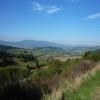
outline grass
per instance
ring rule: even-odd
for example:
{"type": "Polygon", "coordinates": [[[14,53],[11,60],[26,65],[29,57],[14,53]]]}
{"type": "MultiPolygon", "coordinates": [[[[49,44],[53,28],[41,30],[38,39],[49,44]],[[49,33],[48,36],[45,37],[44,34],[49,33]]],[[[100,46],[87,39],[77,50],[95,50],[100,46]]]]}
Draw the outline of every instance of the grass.
{"type": "Polygon", "coordinates": [[[7,85],[9,83],[14,83],[27,77],[28,75],[28,71],[20,68],[18,67],[7,67],[5,68],[0,68],[0,87],[7,85]]]}
{"type": "Polygon", "coordinates": [[[65,96],[65,100],[93,100],[93,97],[92,99],[93,96],[92,97],[93,94],[93,93],[97,87],[100,87],[100,72],[98,72],[94,75],[96,76],[93,76],[89,79],[84,82],[79,88],[78,90],[66,91],[64,95],[65,96]]]}

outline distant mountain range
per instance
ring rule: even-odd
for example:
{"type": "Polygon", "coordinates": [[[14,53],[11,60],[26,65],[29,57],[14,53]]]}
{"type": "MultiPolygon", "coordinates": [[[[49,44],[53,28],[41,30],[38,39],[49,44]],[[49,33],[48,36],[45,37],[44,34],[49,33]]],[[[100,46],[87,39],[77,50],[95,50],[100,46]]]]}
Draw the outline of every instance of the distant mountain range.
{"type": "Polygon", "coordinates": [[[5,41],[0,40],[0,45],[11,46],[21,48],[31,49],[39,47],[59,47],[63,48],[66,46],[64,45],[55,43],[44,41],[30,40],[25,40],[17,42],[13,42],[5,41]]]}
{"type": "MultiPolygon", "coordinates": [[[[56,52],[56,49],[60,48],[59,49],[60,52],[62,50],[63,53],[65,51],[63,51],[64,49],[67,53],[76,54],[81,54],[87,51],[90,51],[95,50],[100,48],[99,46],[69,46],[61,44],[59,44],[51,42],[44,41],[30,40],[25,40],[17,42],[13,42],[5,41],[0,40],[0,45],[9,46],[20,48],[31,49],[35,49],[35,51],[37,50],[40,51],[45,51],[46,49],[46,52],[48,48],[50,52],[50,49],[54,49],[53,50],[55,49],[56,52]],[[52,48],[52,47],[56,47],[57,48],[52,48]],[[36,49],[34,48],[38,48],[36,49]]],[[[6,48],[8,47],[3,47],[6,48]]]]}

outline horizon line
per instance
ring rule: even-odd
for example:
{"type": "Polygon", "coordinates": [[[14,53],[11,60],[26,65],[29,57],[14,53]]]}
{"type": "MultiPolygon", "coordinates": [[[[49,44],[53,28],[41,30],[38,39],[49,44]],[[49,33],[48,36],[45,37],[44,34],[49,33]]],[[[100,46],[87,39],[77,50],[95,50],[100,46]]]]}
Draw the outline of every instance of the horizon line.
{"type": "Polygon", "coordinates": [[[4,40],[0,39],[0,41],[7,42],[16,42],[29,41],[36,41],[45,42],[54,43],[59,45],[70,46],[86,46],[95,47],[93,46],[98,47],[99,46],[100,48],[100,45],[96,44],[92,45],[94,44],[84,44],[86,43],[82,44],[83,43],[79,44],[67,43],[61,43],[53,41],[42,40],[32,39],[28,39],[16,40],[11,41],[9,40],[4,40]]]}

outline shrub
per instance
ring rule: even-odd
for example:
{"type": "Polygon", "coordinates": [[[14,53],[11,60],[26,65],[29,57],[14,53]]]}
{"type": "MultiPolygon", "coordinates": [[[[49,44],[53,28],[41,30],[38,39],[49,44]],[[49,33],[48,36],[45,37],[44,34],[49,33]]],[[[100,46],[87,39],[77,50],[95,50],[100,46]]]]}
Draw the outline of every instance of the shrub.
{"type": "Polygon", "coordinates": [[[95,61],[99,61],[100,59],[100,52],[95,51],[93,52],[86,52],[83,57],[85,59],[87,59],[95,61]]]}
{"type": "Polygon", "coordinates": [[[25,84],[16,83],[8,85],[1,90],[3,91],[0,91],[0,100],[41,100],[42,96],[43,96],[42,92],[40,88],[35,86],[36,85],[33,85],[29,84],[31,85],[25,84]]]}
{"type": "Polygon", "coordinates": [[[12,67],[14,68],[8,67],[10,68],[1,68],[0,71],[0,86],[4,86],[8,84],[9,83],[14,83],[18,81],[23,79],[23,78],[27,77],[28,73],[26,70],[23,70],[19,68],[16,68],[12,67]]]}
{"type": "Polygon", "coordinates": [[[3,66],[15,64],[14,60],[13,59],[13,55],[5,51],[0,51],[0,60],[1,58],[0,65],[3,66]]]}

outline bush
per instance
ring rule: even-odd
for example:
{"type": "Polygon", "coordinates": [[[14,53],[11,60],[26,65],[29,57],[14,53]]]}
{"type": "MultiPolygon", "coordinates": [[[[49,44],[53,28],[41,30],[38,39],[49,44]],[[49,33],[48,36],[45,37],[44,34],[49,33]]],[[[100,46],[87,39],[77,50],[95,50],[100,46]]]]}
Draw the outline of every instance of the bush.
{"type": "Polygon", "coordinates": [[[95,51],[93,52],[86,52],[83,57],[85,59],[96,61],[99,61],[100,59],[100,52],[95,51]]]}
{"type": "Polygon", "coordinates": [[[43,96],[42,92],[40,88],[35,86],[36,85],[33,85],[29,84],[31,85],[26,84],[22,84],[17,83],[13,84],[8,85],[2,89],[1,90],[3,91],[0,91],[0,100],[41,100],[42,96],[43,96]]]}
{"type": "Polygon", "coordinates": [[[44,94],[49,94],[54,90],[52,89],[56,89],[57,88],[59,84],[58,85],[59,81],[59,77],[60,76],[56,75],[52,77],[38,77],[33,79],[32,82],[32,83],[36,85],[36,86],[41,88],[44,94]]]}
{"type": "Polygon", "coordinates": [[[3,66],[15,64],[14,60],[13,59],[13,55],[5,51],[0,51],[0,65],[3,66]]]}
{"type": "Polygon", "coordinates": [[[58,60],[54,60],[50,61],[48,65],[49,67],[48,71],[53,74],[60,74],[63,68],[62,66],[63,66],[62,62],[58,60]]]}
{"type": "Polygon", "coordinates": [[[21,80],[26,77],[27,77],[28,73],[26,70],[23,70],[19,68],[14,68],[8,67],[10,68],[1,68],[0,71],[0,86],[4,86],[8,84],[17,82],[17,81],[21,80]]]}

